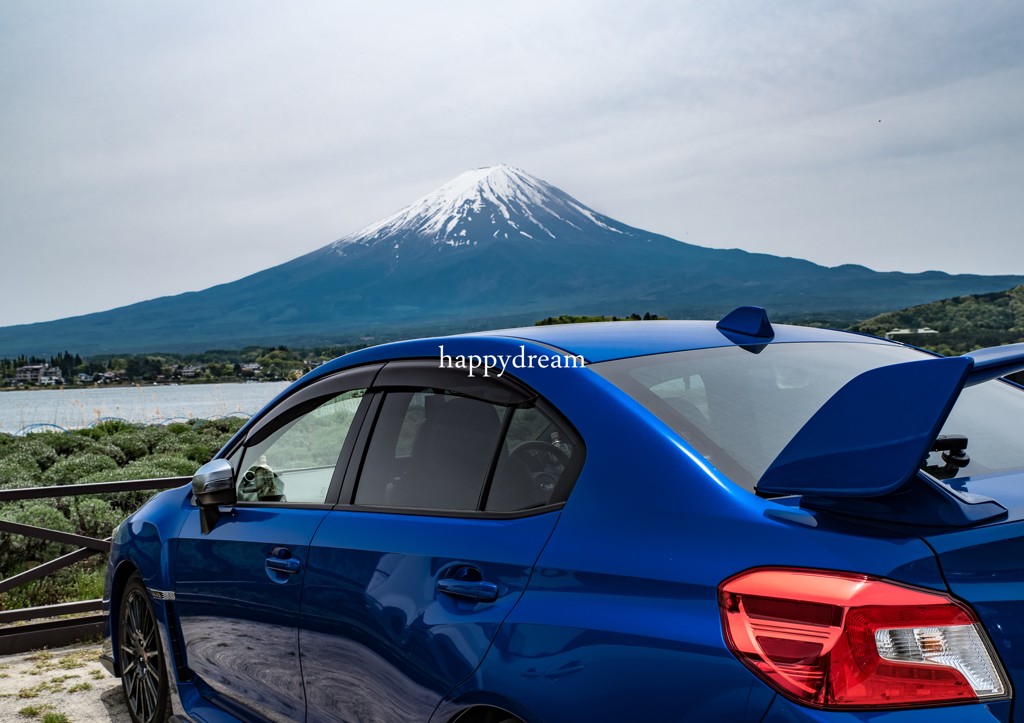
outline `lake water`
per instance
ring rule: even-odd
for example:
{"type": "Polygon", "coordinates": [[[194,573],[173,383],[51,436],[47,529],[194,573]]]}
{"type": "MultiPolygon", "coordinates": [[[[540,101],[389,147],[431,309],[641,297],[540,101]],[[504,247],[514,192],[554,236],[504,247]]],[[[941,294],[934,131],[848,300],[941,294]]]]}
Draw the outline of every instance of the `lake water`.
{"type": "Polygon", "coordinates": [[[14,434],[32,425],[53,425],[67,429],[84,427],[106,417],[120,418],[136,423],[156,424],[173,419],[214,418],[230,415],[248,416],[259,410],[288,385],[284,382],[208,384],[172,386],[146,386],[91,388],[41,389],[0,393],[0,432],[14,434]]]}

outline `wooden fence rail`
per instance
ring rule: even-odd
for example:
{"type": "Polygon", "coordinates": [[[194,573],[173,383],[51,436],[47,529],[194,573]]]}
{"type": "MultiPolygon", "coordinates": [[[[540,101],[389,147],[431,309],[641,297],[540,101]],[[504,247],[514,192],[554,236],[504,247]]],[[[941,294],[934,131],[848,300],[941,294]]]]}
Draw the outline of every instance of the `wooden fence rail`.
{"type": "MultiPolygon", "coordinates": [[[[101,613],[103,600],[96,599],[27,608],[0,611],[0,654],[16,653],[43,647],[55,647],[102,634],[105,618],[101,613]]],[[[101,539],[20,523],[0,520],[0,533],[22,535],[38,539],[77,546],[76,550],[28,570],[0,579],[0,593],[40,579],[94,555],[109,553],[111,538],[101,539]]],[[[189,477],[166,478],[13,489],[0,489],[0,503],[21,500],[44,499],[146,490],[161,490],[180,486],[190,481],[189,477]]]]}

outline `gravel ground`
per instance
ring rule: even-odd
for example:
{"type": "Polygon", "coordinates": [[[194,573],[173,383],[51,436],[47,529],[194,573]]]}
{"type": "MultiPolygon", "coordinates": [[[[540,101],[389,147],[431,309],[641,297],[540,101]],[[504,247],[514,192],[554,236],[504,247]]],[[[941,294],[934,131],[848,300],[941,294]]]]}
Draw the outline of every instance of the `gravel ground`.
{"type": "Polygon", "coordinates": [[[4,723],[30,722],[49,723],[130,723],[119,680],[110,675],[99,663],[100,646],[93,644],[0,657],[0,720],[4,723]]]}

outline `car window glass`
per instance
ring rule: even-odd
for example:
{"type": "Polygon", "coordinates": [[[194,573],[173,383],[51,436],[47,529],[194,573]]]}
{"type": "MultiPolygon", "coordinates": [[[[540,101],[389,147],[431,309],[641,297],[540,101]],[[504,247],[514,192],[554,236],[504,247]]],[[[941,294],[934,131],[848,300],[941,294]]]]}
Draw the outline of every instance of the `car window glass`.
{"type": "Polygon", "coordinates": [[[386,394],[368,447],[355,498],[356,505],[380,505],[392,507],[454,511],[477,510],[484,484],[490,473],[501,435],[503,418],[508,408],[471,398],[430,390],[415,392],[390,392],[386,394]]]}
{"type": "Polygon", "coordinates": [[[751,490],[767,468],[815,412],[844,385],[863,372],[882,366],[926,358],[919,352],[895,345],[867,343],[770,344],[756,354],[737,346],[669,353],[598,363],[590,367],[619,387],[674,429],[735,482],[751,490]]]}
{"type": "Polygon", "coordinates": [[[485,505],[487,511],[511,512],[540,507],[551,503],[556,494],[562,502],[568,491],[567,487],[575,480],[579,450],[568,433],[541,410],[535,407],[514,409],[507,437],[501,451],[485,505]]]}
{"type": "Polygon", "coordinates": [[[949,416],[940,434],[945,435],[964,435],[967,441],[965,466],[950,465],[944,461],[941,453],[932,452],[926,463],[925,470],[940,478],[967,477],[1024,469],[1024,438],[1020,421],[1024,416],[1024,392],[1017,386],[996,379],[964,389],[949,416]]]}
{"type": "Polygon", "coordinates": [[[242,458],[237,486],[239,502],[324,503],[342,448],[351,429],[353,420],[365,390],[360,389],[350,391],[328,398],[309,412],[287,423],[259,443],[245,449],[242,458]]]}

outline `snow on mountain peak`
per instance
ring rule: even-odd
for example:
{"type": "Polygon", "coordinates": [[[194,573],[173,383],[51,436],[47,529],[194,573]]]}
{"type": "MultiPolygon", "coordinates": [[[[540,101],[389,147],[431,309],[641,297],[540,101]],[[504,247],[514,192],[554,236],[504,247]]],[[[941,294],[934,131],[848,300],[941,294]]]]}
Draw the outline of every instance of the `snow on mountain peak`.
{"type": "MultiPolygon", "coordinates": [[[[559,222],[567,223],[579,232],[590,222],[612,232],[623,233],[604,218],[553,186],[515,167],[500,164],[467,171],[394,214],[338,240],[331,246],[343,256],[350,245],[373,246],[395,237],[413,236],[434,246],[442,244],[452,247],[471,246],[494,240],[546,237],[556,240],[559,222]]],[[[396,258],[401,244],[396,242],[394,248],[396,258]]]]}

